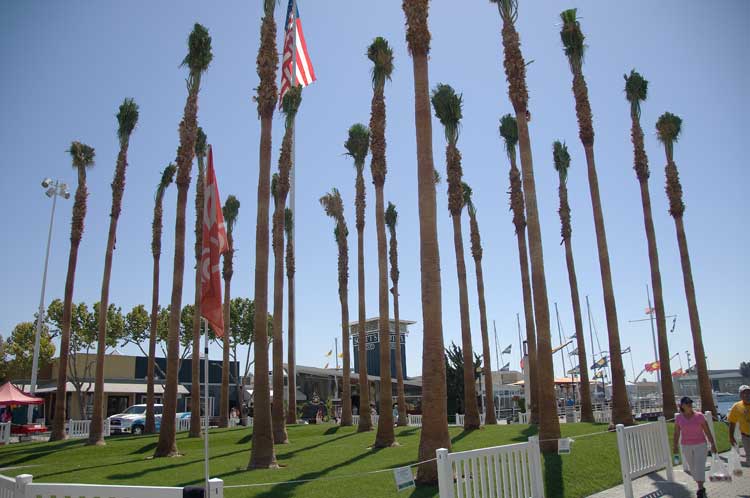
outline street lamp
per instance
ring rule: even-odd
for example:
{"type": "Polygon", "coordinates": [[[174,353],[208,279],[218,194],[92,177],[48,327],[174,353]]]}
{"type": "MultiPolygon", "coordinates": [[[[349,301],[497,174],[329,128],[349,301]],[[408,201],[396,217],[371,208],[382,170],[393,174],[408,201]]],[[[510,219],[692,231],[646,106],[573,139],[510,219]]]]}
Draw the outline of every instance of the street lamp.
{"type": "MultiPolygon", "coordinates": [[[[36,392],[41,331],[44,313],[44,303],[48,262],[51,240],[57,197],[60,196],[66,199],[70,199],[70,192],[67,185],[59,180],[53,180],[50,178],[46,178],[41,182],[41,186],[45,189],[45,195],[53,199],[48,235],[41,290],[41,294],[36,326],[33,359],[30,386],[31,395],[36,392]]],[[[27,415],[27,421],[31,424],[33,415],[33,406],[29,404],[27,415]]]]}

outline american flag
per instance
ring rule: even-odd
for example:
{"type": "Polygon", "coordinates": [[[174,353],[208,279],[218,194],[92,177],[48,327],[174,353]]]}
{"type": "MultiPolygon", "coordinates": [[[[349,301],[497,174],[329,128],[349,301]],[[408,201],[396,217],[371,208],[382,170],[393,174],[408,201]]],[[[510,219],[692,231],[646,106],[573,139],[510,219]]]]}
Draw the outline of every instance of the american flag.
{"type": "Polygon", "coordinates": [[[306,44],[298,9],[295,0],[289,0],[285,25],[285,38],[282,65],[282,72],[279,98],[281,102],[285,94],[292,84],[303,86],[307,86],[316,80],[315,74],[312,63],[310,59],[306,44]],[[295,59],[296,61],[296,72],[294,81],[292,81],[292,73],[295,59]],[[295,32],[296,34],[296,48],[295,45],[295,32]]]}

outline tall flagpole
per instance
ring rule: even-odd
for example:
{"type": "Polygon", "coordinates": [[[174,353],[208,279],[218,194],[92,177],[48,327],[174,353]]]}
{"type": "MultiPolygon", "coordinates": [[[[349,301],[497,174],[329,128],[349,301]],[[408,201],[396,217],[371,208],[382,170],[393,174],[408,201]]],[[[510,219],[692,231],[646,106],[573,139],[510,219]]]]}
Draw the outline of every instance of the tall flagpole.
{"type": "Polygon", "coordinates": [[[210,496],[210,486],[209,482],[210,478],[209,469],[209,386],[209,352],[208,331],[207,320],[201,317],[204,329],[204,418],[204,464],[205,482],[206,496],[210,496]]]}
{"type": "MultiPolygon", "coordinates": [[[[295,205],[296,190],[295,186],[296,172],[296,137],[294,120],[291,121],[291,157],[290,180],[290,187],[289,200],[293,223],[291,233],[291,238],[295,243],[290,245],[291,250],[295,252],[296,242],[296,227],[297,225],[295,205]]],[[[297,81],[296,76],[297,43],[296,4],[296,0],[292,0],[292,7],[295,20],[293,29],[292,70],[290,81],[290,86],[296,86],[297,81]]],[[[288,363],[287,370],[288,378],[295,379],[294,383],[296,387],[296,340],[291,342],[287,336],[288,353],[294,361],[288,363]]],[[[296,294],[294,279],[291,280],[288,291],[292,295],[288,295],[287,308],[291,302],[296,302],[293,298],[296,294]]],[[[293,324],[288,323],[287,328],[296,332],[296,328],[293,324]]],[[[291,392],[289,398],[291,401],[291,392]]]]}

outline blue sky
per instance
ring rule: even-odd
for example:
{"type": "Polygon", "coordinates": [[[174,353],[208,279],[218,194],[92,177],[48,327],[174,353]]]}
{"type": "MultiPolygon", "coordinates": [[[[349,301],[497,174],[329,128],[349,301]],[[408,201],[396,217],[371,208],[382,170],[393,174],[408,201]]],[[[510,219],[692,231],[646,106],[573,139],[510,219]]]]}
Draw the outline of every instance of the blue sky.
{"type": "MultiPolygon", "coordinates": [[[[665,158],[653,126],[666,109],[683,117],[683,134],[675,149],[687,206],[685,221],[710,368],[733,368],[748,359],[746,310],[750,272],[746,258],[749,172],[742,164],[750,110],[748,58],[750,5],[739,0],[707,5],[695,2],[522,2],[517,25],[528,66],[532,138],[550,306],[557,301],[565,334],[573,334],[573,321],[557,212],[557,176],[550,161],[553,140],[566,140],[573,159],[568,182],[573,221],[573,240],[581,297],[588,295],[603,350],[607,348],[601,288],[583,151],[577,135],[570,72],[559,42],[559,10],[577,5],[588,46],[585,66],[596,130],[596,152],[623,347],[631,346],[637,371],[653,357],[648,323],[627,323],[645,317],[645,287],[650,278],[639,191],[632,165],[629,109],[623,93],[623,74],[634,67],[649,80],[649,97],[641,112],[652,173],[651,190],[667,313],[679,315],[670,342],[672,353],[693,350],[674,228],[663,190],[665,158]]],[[[50,203],[38,183],[46,176],[63,179],[74,187],[76,177],[65,150],[76,139],[96,147],[97,165],[89,173],[89,207],[76,277],[75,301],[99,301],[117,143],[115,112],[124,97],[133,97],[140,106],[140,119],[131,141],[123,211],[119,225],[110,296],[125,312],[138,303],[151,303],[150,229],[154,190],[161,171],[175,156],[178,124],[184,104],[186,71],[178,67],[186,52],[186,38],[196,20],[210,29],[215,59],[202,82],[198,118],[213,145],[220,193],[237,195],[242,204],[237,230],[233,295],[252,297],[259,120],[252,100],[262,2],[139,2],[3,2],[0,6],[0,57],[6,70],[0,82],[0,149],[4,151],[4,181],[0,183],[0,208],[5,213],[2,274],[6,290],[0,306],[0,334],[7,336],[17,322],[31,319],[37,307],[50,203]]],[[[401,318],[421,321],[412,69],[405,42],[401,1],[300,0],[299,7],[318,81],[306,90],[297,122],[297,319],[299,364],[321,366],[339,331],[335,246],[330,222],[316,200],[334,185],[343,192],[350,226],[350,316],[356,317],[356,233],[353,228],[354,169],[342,146],[351,123],[368,122],[371,89],[366,47],[376,35],[388,38],[395,52],[395,71],[385,90],[388,108],[386,197],[399,207],[401,318]]],[[[502,348],[513,343],[512,367],[518,367],[516,313],[523,312],[517,252],[507,199],[507,163],[497,131],[498,118],[511,110],[501,64],[500,21],[496,8],[487,1],[455,2],[431,1],[430,83],[449,83],[464,96],[464,116],[460,141],[465,179],[473,187],[483,239],[486,295],[490,325],[495,320],[502,348]]],[[[457,282],[445,183],[438,190],[438,225],[442,267],[445,342],[460,340],[457,282]]],[[[54,229],[46,302],[63,295],[72,200],[60,203],[54,229]]],[[[367,316],[378,313],[374,191],[369,179],[366,242],[367,316]]],[[[173,252],[175,188],[166,194],[160,301],[169,301],[173,252]]],[[[416,324],[406,346],[410,376],[421,372],[421,323],[416,324]]],[[[467,259],[474,349],[481,349],[473,261],[467,259]]],[[[444,175],[444,135],[434,119],[434,164],[444,175]]],[[[274,117],[273,167],[277,163],[283,120],[274,117]]],[[[187,264],[183,303],[193,299],[193,277],[187,264]]],[[[280,24],[286,5],[282,2],[275,13],[280,24]]],[[[186,247],[189,262],[193,256],[190,232],[186,247]]]]}

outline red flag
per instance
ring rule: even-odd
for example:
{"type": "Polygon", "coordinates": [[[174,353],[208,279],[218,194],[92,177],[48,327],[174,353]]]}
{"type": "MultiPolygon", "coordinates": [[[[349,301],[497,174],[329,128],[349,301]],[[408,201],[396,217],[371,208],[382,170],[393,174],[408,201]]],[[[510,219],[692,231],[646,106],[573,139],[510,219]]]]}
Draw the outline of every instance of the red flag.
{"type": "Polygon", "coordinates": [[[653,361],[655,362],[647,363],[645,366],[645,370],[648,372],[654,372],[660,369],[660,365],[659,361],[653,361]]]}
{"type": "Polygon", "coordinates": [[[213,162],[212,149],[209,145],[208,158],[208,170],[205,176],[201,267],[201,314],[209,323],[218,337],[222,337],[224,332],[221,286],[220,261],[220,255],[227,250],[227,239],[223,216],[213,162]]]}

